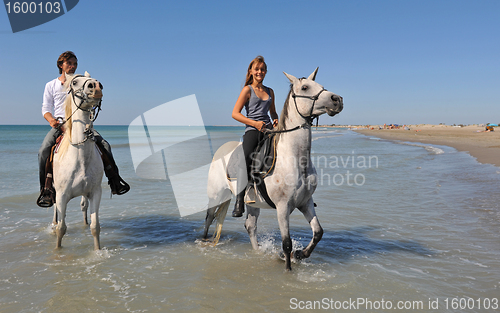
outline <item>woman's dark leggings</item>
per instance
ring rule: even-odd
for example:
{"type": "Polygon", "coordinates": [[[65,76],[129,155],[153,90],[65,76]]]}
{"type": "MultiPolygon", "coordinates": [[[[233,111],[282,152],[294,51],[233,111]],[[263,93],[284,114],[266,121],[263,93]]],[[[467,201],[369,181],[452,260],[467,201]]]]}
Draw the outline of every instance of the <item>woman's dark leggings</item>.
{"type": "Polygon", "coordinates": [[[250,173],[250,169],[252,161],[252,154],[260,141],[264,139],[264,133],[256,130],[251,130],[246,132],[243,136],[243,141],[242,145],[244,153],[247,171],[247,172],[248,177],[250,173]]]}

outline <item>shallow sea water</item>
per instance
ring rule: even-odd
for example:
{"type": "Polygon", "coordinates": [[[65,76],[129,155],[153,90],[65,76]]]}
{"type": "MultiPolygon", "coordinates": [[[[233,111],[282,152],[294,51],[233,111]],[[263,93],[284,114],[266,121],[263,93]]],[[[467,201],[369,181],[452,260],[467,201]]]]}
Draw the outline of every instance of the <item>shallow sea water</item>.
{"type": "MultiPolygon", "coordinates": [[[[35,206],[38,187],[36,153],[48,129],[42,126],[0,126],[0,188],[0,312],[256,312],[309,311],[316,310],[379,312],[410,310],[426,312],[500,312],[500,241],[497,233],[500,228],[500,168],[476,162],[471,156],[448,147],[380,140],[345,130],[320,128],[313,131],[313,161],[317,167],[319,184],[314,196],[317,214],[325,232],[323,238],[309,259],[294,264],[292,273],[284,272],[284,263],[279,257],[282,243],[274,210],[262,210],[258,226],[260,252],[252,250],[242,219],[226,218],[220,243],[214,248],[201,242],[205,213],[201,212],[181,219],[169,181],[140,178],[135,174],[127,139],[127,127],[115,126],[95,127],[111,144],[121,175],[133,188],[127,195],[110,197],[108,185],[104,182],[100,213],[102,250],[94,253],[91,232],[84,226],[77,198],[69,203],[67,215],[68,230],[61,249],[55,250],[55,238],[51,230],[52,211],[35,206]]],[[[305,247],[312,236],[310,227],[298,210],[291,215],[291,234],[296,248],[305,247]]],[[[238,139],[242,128],[207,128],[215,143],[238,139]]]]}

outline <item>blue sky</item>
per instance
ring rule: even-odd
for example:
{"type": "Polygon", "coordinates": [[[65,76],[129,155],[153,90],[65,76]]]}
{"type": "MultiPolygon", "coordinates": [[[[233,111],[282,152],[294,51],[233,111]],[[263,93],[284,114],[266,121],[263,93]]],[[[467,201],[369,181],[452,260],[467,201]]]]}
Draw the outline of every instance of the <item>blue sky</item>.
{"type": "Polygon", "coordinates": [[[451,124],[500,123],[500,39],[500,1],[385,1],[138,1],[82,0],[73,10],[55,20],[13,35],[5,9],[0,9],[0,103],[2,110],[0,124],[45,124],[40,110],[44,83],[58,76],[56,61],[61,52],[73,50],[79,58],[78,73],[89,72],[104,85],[103,110],[95,124],[108,125],[127,125],[139,115],[168,101],[195,94],[205,123],[209,125],[239,125],[231,117],[231,111],[242,87],[247,66],[256,55],[263,55],[268,65],[268,73],[264,83],[275,90],[278,113],[280,113],[290,84],[283,71],[299,77],[307,76],[319,65],[317,81],[328,89],[344,97],[344,112],[332,118],[324,115],[319,122],[323,124],[442,123],[451,124]]]}

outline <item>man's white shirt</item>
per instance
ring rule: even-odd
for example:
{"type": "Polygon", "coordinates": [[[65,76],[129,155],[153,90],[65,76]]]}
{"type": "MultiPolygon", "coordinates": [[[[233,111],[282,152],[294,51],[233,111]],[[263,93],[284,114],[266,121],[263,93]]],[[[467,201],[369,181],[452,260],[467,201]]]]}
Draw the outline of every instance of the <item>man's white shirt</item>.
{"type": "Polygon", "coordinates": [[[67,94],[64,90],[63,85],[60,80],[57,78],[50,81],[46,84],[43,96],[42,111],[42,116],[49,111],[55,118],[60,117],[64,118],[65,116],[64,102],[67,94]]]}

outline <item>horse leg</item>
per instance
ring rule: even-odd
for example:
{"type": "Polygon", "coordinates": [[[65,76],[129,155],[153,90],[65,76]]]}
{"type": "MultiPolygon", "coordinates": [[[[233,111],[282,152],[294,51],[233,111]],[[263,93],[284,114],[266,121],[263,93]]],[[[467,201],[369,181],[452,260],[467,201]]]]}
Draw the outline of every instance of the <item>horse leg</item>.
{"type": "Polygon", "coordinates": [[[292,271],[291,264],[292,240],[291,241],[289,230],[289,221],[290,211],[287,205],[282,205],[278,204],[276,210],[277,208],[277,213],[278,221],[282,239],[282,246],[285,258],[286,271],[292,271]]]}
{"type": "Polygon", "coordinates": [[[55,213],[56,223],[55,232],[57,236],[56,247],[57,248],[61,248],[62,239],[66,232],[67,228],[65,221],[67,203],[66,199],[62,200],[64,199],[59,198],[56,202],[55,207],[55,213]]]}
{"type": "Polygon", "coordinates": [[[55,203],[53,209],[54,211],[52,225],[53,230],[57,225],[57,207],[55,203]]]}
{"type": "Polygon", "coordinates": [[[207,239],[209,229],[212,223],[215,218],[215,213],[218,207],[219,209],[220,205],[217,205],[217,206],[210,208],[207,211],[205,222],[205,226],[204,230],[203,239],[207,239]]]}
{"type": "Polygon", "coordinates": [[[88,199],[90,203],[89,207],[90,211],[91,222],[90,227],[94,240],[94,250],[100,250],[100,226],[98,212],[99,214],[99,208],[101,197],[102,191],[99,187],[88,199]]]}
{"type": "Polygon", "coordinates": [[[250,238],[251,243],[254,250],[258,250],[259,248],[256,234],[257,230],[257,220],[259,216],[260,212],[260,208],[256,208],[248,206],[247,207],[247,217],[245,223],[245,227],[247,231],[250,238]]]}
{"type": "Polygon", "coordinates": [[[82,196],[80,206],[81,206],[81,210],[83,214],[84,224],[84,225],[88,225],[87,211],[88,209],[89,203],[88,199],[84,196],[82,196]]]}
{"type": "MultiPolygon", "coordinates": [[[[214,220],[217,219],[217,228],[214,234],[214,243],[216,244],[220,237],[223,222],[227,212],[230,202],[232,194],[229,188],[226,189],[222,188],[217,189],[217,183],[211,183],[209,178],[209,188],[212,188],[211,192],[208,192],[209,196],[209,200],[207,212],[205,222],[205,227],[203,237],[203,239],[207,239],[209,229],[214,220]]],[[[225,174],[223,177],[224,181],[226,179],[225,174]]],[[[225,181],[223,182],[226,184],[228,183],[225,181]]]]}
{"type": "Polygon", "coordinates": [[[311,198],[305,206],[298,208],[303,214],[306,219],[309,223],[312,229],[313,233],[313,237],[310,242],[305,249],[295,251],[294,256],[298,260],[306,258],[310,256],[318,242],[321,240],[323,234],[323,230],[319,222],[315,212],[313,199],[311,198]]]}

